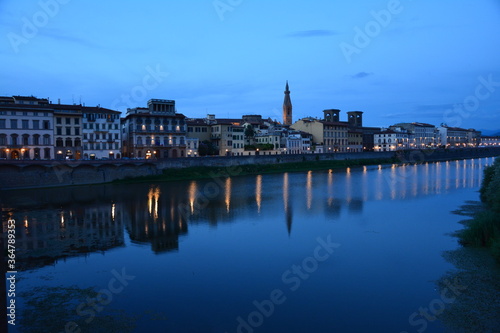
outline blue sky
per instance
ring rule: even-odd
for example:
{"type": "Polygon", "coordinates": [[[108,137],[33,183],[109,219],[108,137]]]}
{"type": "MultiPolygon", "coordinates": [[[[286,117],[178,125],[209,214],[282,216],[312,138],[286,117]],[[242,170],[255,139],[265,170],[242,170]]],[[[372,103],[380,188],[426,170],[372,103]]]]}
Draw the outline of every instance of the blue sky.
{"type": "Polygon", "coordinates": [[[175,99],[178,111],[190,117],[204,117],[208,112],[220,117],[239,117],[243,114],[259,114],[280,120],[285,81],[289,80],[293,109],[294,121],[305,116],[321,116],[324,109],[337,108],[342,110],[341,117],[346,120],[346,111],[363,110],[366,125],[387,126],[397,122],[415,121],[492,130],[500,129],[500,1],[496,0],[422,0],[360,1],[320,0],[314,1],[270,0],[154,0],[144,1],[50,0],[32,1],[0,0],[0,57],[2,69],[0,95],[35,95],[64,103],[81,102],[125,111],[127,107],[145,106],[149,98],[175,99]]]}

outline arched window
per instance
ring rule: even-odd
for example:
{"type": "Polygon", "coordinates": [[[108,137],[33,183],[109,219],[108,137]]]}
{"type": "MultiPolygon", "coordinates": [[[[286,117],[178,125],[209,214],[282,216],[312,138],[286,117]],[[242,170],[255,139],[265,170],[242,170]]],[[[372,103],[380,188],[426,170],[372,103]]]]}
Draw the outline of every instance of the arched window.
{"type": "Polygon", "coordinates": [[[56,147],[61,147],[65,146],[63,144],[63,139],[59,137],[60,138],[56,138],[56,147]]]}
{"type": "Polygon", "coordinates": [[[29,145],[29,135],[27,134],[23,134],[22,137],[22,145],[27,146],[29,145]]]}
{"type": "Polygon", "coordinates": [[[34,135],[33,136],[33,145],[40,145],[40,135],[36,134],[34,135]]]}
{"type": "Polygon", "coordinates": [[[77,147],[81,146],[81,139],[77,138],[75,140],[75,147],[77,147]]]}
{"type": "Polygon", "coordinates": [[[43,137],[43,144],[46,145],[51,145],[50,135],[49,134],[45,134],[43,137]]]}
{"type": "Polygon", "coordinates": [[[137,137],[137,145],[142,145],[142,137],[137,137]]]}
{"type": "Polygon", "coordinates": [[[18,143],[18,135],[16,134],[12,134],[11,137],[11,144],[13,145],[17,145],[18,143]]]}
{"type": "Polygon", "coordinates": [[[72,139],[70,138],[66,138],[65,142],[65,146],[68,147],[72,147],[72,139]]]}

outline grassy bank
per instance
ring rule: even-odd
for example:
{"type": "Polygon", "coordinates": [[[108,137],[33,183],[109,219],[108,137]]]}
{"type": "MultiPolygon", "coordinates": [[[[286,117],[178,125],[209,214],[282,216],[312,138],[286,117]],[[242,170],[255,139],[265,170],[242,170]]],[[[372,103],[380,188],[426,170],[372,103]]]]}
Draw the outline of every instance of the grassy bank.
{"type": "Polygon", "coordinates": [[[483,181],[480,191],[480,198],[483,204],[483,209],[475,214],[473,219],[466,223],[466,228],[459,232],[460,243],[465,246],[482,247],[488,248],[499,263],[500,261],[500,158],[497,158],[492,166],[485,168],[483,181]]]}
{"type": "Polygon", "coordinates": [[[217,177],[237,176],[263,174],[317,170],[340,169],[350,167],[397,163],[396,158],[386,158],[382,159],[363,159],[341,160],[313,161],[308,161],[292,163],[260,164],[243,165],[227,167],[194,167],[170,169],[165,169],[161,175],[131,178],[114,181],[114,183],[133,183],[149,181],[166,181],[203,179],[217,177]]]}

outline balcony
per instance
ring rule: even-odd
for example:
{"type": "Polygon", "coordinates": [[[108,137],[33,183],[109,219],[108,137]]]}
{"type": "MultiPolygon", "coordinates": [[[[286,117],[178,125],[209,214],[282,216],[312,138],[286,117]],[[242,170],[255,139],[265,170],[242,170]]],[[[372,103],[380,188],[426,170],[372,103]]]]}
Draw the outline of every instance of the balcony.
{"type": "Polygon", "coordinates": [[[186,144],[173,144],[163,145],[165,144],[157,145],[152,145],[141,144],[137,145],[132,145],[132,147],[136,149],[151,148],[151,149],[158,148],[186,148],[186,144]]]}

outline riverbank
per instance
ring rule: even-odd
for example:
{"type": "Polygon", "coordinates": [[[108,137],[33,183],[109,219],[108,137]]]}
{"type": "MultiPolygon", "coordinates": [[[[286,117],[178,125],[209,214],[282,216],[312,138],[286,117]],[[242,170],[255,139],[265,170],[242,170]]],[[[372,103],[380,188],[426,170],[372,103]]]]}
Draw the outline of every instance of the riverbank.
{"type": "Polygon", "coordinates": [[[480,191],[480,197],[481,201],[467,202],[453,213],[470,218],[459,222],[464,225],[464,229],[457,231],[454,235],[463,246],[456,250],[444,252],[444,258],[458,269],[449,273],[437,282],[441,290],[448,287],[449,281],[453,281],[460,286],[461,292],[443,312],[440,317],[444,324],[458,332],[470,332],[477,333],[500,331],[500,158],[496,158],[494,164],[484,169],[484,176],[480,191]]]}
{"type": "Polygon", "coordinates": [[[137,177],[115,180],[113,183],[121,184],[126,183],[137,183],[149,181],[166,181],[189,180],[207,179],[211,178],[240,176],[260,174],[266,174],[290,172],[294,172],[335,169],[344,169],[350,167],[358,167],[372,165],[379,165],[396,164],[401,163],[394,157],[392,158],[366,159],[344,160],[314,161],[308,161],[291,163],[269,164],[255,164],[224,167],[191,167],[180,169],[170,169],[164,170],[163,174],[159,175],[141,177],[137,177]]]}
{"type": "MultiPolygon", "coordinates": [[[[444,324],[455,332],[479,333],[488,332],[498,332],[500,327],[500,266],[488,248],[467,246],[451,251],[447,251],[442,255],[446,260],[455,266],[456,270],[449,272],[437,281],[438,289],[443,290],[449,287],[450,281],[460,286],[460,294],[439,314],[439,318],[444,324]]],[[[459,238],[463,242],[462,235],[474,221],[475,217],[485,210],[485,205],[477,200],[463,205],[453,213],[470,218],[460,221],[466,228],[455,233],[454,236],[459,238]]]]}
{"type": "Polygon", "coordinates": [[[465,222],[465,228],[458,233],[461,245],[472,247],[482,247],[490,250],[493,257],[500,263],[500,158],[496,158],[494,164],[484,169],[484,176],[480,192],[480,197],[482,204],[480,207],[468,212],[473,218],[465,222]]]}
{"type": "Polygon", "coordinates": [[[14,189],[41,188],[112,183],[116,181],[131,182],[155,180],[180,180],[213,177],[212,173],[222,173],[231,176],[250,174],[328,169],[366,165],[381,164],[409,164],[426,162],[445,161],[500,156],[500,147],[494,148],[482,148],[412,150],[393,152],[334,153],[320,154],[225,156],[189,158],[181,158],[158,160],[98,160],[88,161],[84,160],[74,161],[33,161],[29,160],[9,161],[0,161],[0,190],[14,189]]]}

